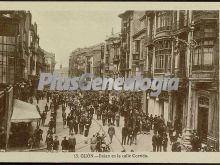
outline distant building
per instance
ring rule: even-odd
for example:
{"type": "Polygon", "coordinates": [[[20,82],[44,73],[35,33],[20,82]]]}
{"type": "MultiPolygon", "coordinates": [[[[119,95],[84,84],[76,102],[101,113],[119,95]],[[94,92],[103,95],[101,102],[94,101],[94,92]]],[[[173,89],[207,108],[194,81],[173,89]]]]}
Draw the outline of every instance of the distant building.
{"type": "Polygon", "coordinates": [[[105,66],[104,71],[105,76],[114,77],[118,77],[120,74],[120,56],[121,52],[120,51],[121,41],[121,37],[119,33],[114,34],[112,31],[112,34],[110,36],[109,35],[105,41],[105,45],[104,62],[105,66]]]}
{"type": "Polygon", "coordinates": [[[102,76],[104,72],[103,69],[104,50],[104,43],[101,43],[99,44],[84,48],[79,48],[72,52],[69,58],[69,76],[79,76],[83,74],[84,73],[91,73],[95,75],[96,76],[102,76]]]}
{"type": "Polygon", "coordinates": [[[68,71],[69,71],[68,67],[64,67],[63,68],[62,63],[59,68],[60,69],[57,69],[53,70],[61,76],[61,77],[66,78],[64,77],[69,77],[68,71]]]}

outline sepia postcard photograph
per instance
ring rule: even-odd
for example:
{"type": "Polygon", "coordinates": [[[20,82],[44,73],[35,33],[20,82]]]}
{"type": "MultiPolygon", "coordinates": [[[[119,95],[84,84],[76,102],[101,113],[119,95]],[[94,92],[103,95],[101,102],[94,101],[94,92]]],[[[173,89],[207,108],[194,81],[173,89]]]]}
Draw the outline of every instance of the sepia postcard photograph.
{"type": "Polygon", "coordinates": [[[219,46],[219,11],[220,3],[214,3],[142,2],[16,2],[0,2],[0,157],[0,161],[27,162],[131,162],[208,162],[220,163],[218,153],[220,149],[219,138],[220,129],[219,122],[220,85],[219,46]]]}

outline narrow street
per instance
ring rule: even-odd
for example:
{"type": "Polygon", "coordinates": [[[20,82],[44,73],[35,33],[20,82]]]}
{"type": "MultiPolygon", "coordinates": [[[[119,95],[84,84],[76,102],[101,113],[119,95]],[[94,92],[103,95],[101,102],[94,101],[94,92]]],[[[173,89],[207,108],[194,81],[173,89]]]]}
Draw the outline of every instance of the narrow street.
{"type": "MultiPolygon", "coordinates": [[[[119,127],[115,127],[115,135],[111,144],[110,143],[110,148],[112,152],[120,152],[124,150],[127,152],[133,151],[136,152],[152,152],[152,138],[153,132],[151,129],[150,134],[138,134],[137,139],[137,144],[126,145],[122,145],[121,141],[122,137],[122,133],[121,131],[124,124],[124,119],[122,116],[120,119],[120,123],[119,127]]],[[[90,152],[90,138],[99,131],[100,134],[104,133],[106,136],[109,143],[109,137],[107,133],[108,131],[108,127],[107,125],[103,126],[101,120],[97,120],[97,118],[95,114],[94,115],[87,139],[84,135],[78,134],[75,135],[77,144],[76,145],[76,152],[90,152]]],[[[60,105],[57,111],[56,136],[57,135],[60,142],[60,144],[62,140],[65,135],[68,139],[69,133],[69,128],[67,127],[63,128],[62,114],[62,110],[60,105]]],[[[48,125],[50,118],[50,112],[47,113],[47,118],[45,122],[45,126],[40,126],[43,131],[43,142],[42,140],[40,149],[33,149],[30,151],[46,151],[46,142],[45,144],[46,135],[48,128],[47,124],[48,125]]],[[[39,100],[39,105],[38,103],[41,112],[43,112],[44,108],[46,104],[46,99],[42,100],[39,100]]],[[[171,153],[171,146],[169,141],[167,151],[171,153]]],[[[70,112],[69,107],[66,107],[66,111],[67,115],[70,112]]],[[[37,105],[36,101],[35,99],[33,104],[37,105]]],[[[61,150],[61,145],[59,148],[60,152],[61,150]]]]}

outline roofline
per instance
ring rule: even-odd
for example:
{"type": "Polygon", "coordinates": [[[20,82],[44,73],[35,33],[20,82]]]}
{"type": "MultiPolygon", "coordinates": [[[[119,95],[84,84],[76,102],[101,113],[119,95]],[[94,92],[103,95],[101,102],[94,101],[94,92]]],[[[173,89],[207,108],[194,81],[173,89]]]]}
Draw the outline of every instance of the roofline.
{"type": "Polygon", "coordinates": [[[125,12],[118,15],[118,17],[122,18],[123,17],[128,14],[134,13],[133,12],[133,10],[126,10],[125,12]]]}

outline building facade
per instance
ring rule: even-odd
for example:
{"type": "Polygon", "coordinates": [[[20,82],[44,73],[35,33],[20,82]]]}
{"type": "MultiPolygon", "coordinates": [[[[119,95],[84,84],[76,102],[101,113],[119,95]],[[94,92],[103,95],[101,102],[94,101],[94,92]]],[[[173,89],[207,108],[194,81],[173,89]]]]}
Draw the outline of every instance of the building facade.
{"type": "Polygon", "coordinates": [[[159,97],[154,98],[149,96],[149,91],[143,94],[143,110],[147,113],[155,115],[163,115],[165,121],[173,125],[175,120],[180,120],[182,124],[182,129],[186,143],[191,133],[196,130],[203,142],[216,148],[219,149],[219,59],[219,40],[218,36],[219,26],[219,11],[193,11],[183,10],[181,11],[127,11],[119,15],[122,20],[122,52],[121,56],[124,57],[121,70],[123,74],[130,75],[134,75],[135,72],[139,72],[143,75],[153,78],[161,77],[166,78],[176,77],[180,78],[179,88],[177,92],[162,91],[159,97]]]}
{"type": "Polygon", "coordinates": [[[103,76],[104,72],[103,70],[104,66],[103,67],[104,51],[104,43],[100,43],[89,47],[83,48],[79,48],[72,52],[69,58],[69,76],[80,76],[84,73],[91,73],[95,75],[93,76],[103,76]]]}
{"type": "Polygon", "coordinates": [[[120,33],[116,33],[115,35],[112,31],[112,34],[110,36],[109,35],[105,41],[105,45],[104,62],[105,66],[104,71],[104,75],[107,77],[114,77],[114,78],[119,76],[120,74],[120,57],[121,51],[120,53],[121,43],[121,37],[120,33]]]}
{"type": "Polygon", "coordinates": [[[37,85],[37,81],[39,74],[43,69],[43,65],[45,62],[45,53],[42,53],[39,48],[39,37],[37,29],[37,24],[32,22],[32,14],[28,11],[21,11],[10,10],[6,11],[0,11],[0,103],[0,127],[5,129],[6,135],[6,149],[7,147],[10,130],[11,117],[13,110],[13,102],[15,98],[28,102],[29,97],[33,95],[36,90],[37,85]]]}
{"type": "Polygon", "coordinates": [[[87,49],[85,48],[79,48],[75,50],[71,53],[71,54],[69,58],[69,75],[70,77],[79,76],[86,72],[87,69],[87,71],[91,69],[90,64],[92,62],[88,61],[87,62],[85,61],[90,59],[86,59],[86,58],[85,54],[86,56],[87,49]]]}

